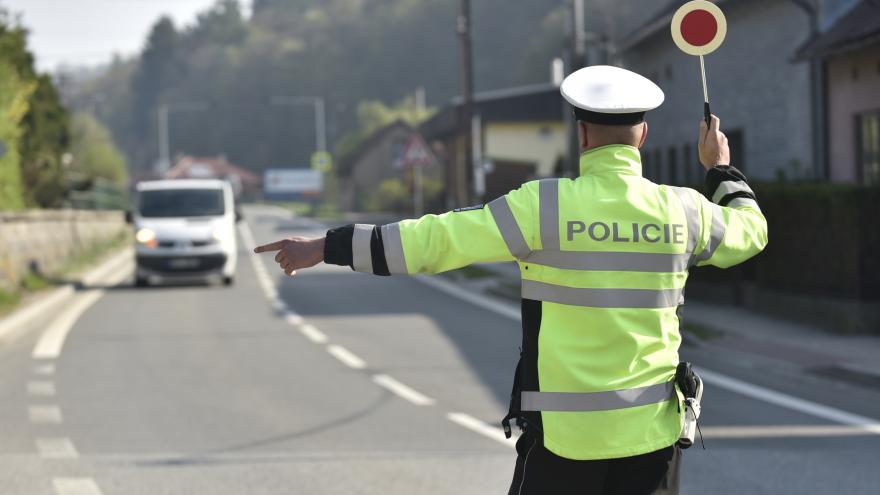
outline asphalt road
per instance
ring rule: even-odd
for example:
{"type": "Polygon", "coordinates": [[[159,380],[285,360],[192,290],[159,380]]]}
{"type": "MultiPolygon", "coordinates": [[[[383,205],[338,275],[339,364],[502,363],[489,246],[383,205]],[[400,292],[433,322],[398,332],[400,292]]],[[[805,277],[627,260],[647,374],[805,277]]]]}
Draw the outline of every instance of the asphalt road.
{"type": "MultiPolygon", "coordinates": [[[[84,291],[77,298],[92,297],[94,303],[75,319],[58,353],[35,358],[34,350],[64,315],[48,315],[34,330],[0,344],[0,491],[3,495],[270,494],[474,494],[507,493],[515,452],[495,426],[505,412],[518,344],[518,326],[510,317],[467,302],[418,279],[374,277],[323,266],[288,279],[278,272],[270,257],[256,259],[247,252],[248,244],[315,230],[315,225],[267,207],[250,207],[241,228],[241,251],[237,280],[233,287],[191,285],[134,290],[128,281],[84,291]]],[[[831,384],[756,362],[684,349],[684,355],[714,371],[705,400],[703,425],[708,449],[686,451],[683,478],[686,494],[875,494],[880,492],[880,425],[880,394],[868,389],[831,384]],[[767,396],[765,386],[794,396],[767,396]]]]}

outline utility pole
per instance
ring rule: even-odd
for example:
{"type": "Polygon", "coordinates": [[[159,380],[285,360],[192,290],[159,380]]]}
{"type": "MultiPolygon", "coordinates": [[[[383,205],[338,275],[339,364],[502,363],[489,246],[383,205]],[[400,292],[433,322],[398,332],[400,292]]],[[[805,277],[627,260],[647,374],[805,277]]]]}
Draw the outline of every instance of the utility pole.
{"type": "Polygon", "coordinates": [[[168,116],[169,112],[168,105],[163,103],[158,107],[158,134],[159,156],[156,173],[162,177],[170,168],[169,130],[168,116]]]}
{"type": "MultiPolygon", "coordinates": [[[[462,103],[458,117],[460,134],[464,140],[463,145],[463,163],[458,164],[455,175],[456,181],[456,200],[459,206],[465,206],[470,204],[472,195],[471,186],[475,172],[474,167],[472,126],[473,114],[473,78],[472,55],[470,9],[470,0],[460,0],[460,11],[457,22],[457,28],[460,39],[460,50],[462,103]]],[[[460,152],[458,157],[462,157],[460,152]]]]}
{"type": "MultiPolygon", "coordinates": [[[[586,49],[587,35],[585,27],[585,5],[584,0],[568,0],[568,8],[570,21],[566,26],[569,42],[566,59],[568,63],[567,72],[569,74],[587,65],[586,49]]],[[[569,140],[567,165],[568,165],[567,175],[574,177],[579,176],[579,169],[580,149],[577,132],[577,122],[572,113],[570,106],[564,103],[564,114],[569,140]]]]}
{"type": "Polygon", "coordinates": [[[169,117],[171,113],[178,112],[202,111],[208,109],[208,105],[203,102],[179,102],[170,105],[165,103],[160,104],[157,111],[158,117],[158,135],[159,157],[156,167],[156,171],[161,177],[171,168],[171,149],[170,140],[169,117]]]}
{"type": "Polygon", "coordinates": [[[327,151],[327,138],[325,101],[323,97],[303,96],[274,96],[270,98],[270,105],[283,106],[297,106],[308,105],[313,106],[314,110],[315,134],[315,147],[317,152],[322,152],[327,151]]]}

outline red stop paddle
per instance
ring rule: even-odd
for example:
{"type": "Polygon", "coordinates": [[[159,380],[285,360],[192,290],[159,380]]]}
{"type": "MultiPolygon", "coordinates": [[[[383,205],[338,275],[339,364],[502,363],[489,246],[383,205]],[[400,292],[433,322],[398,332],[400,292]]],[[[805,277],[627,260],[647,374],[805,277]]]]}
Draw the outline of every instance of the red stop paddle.
{"type": "Polygon", "coordinates": [[[678,47],[688,55],[699,56],[702,80],[704,101],[704,117],[708,125],[710,123],[711,115],[706,78],[704,56],[716,50],[723,42],[726,35],[727,27],[726,20],[721,10],[714,4],[705,0],[693,0],[686,3],[674,14],[671,25],[672,38],[678,47]]]}

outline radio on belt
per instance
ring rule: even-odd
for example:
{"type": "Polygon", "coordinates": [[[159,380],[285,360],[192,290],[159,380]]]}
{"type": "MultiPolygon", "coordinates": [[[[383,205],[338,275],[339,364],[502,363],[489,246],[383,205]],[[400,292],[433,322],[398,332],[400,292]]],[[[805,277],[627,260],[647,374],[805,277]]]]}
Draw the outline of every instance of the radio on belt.
{"type": "Polygon", "coordinates": [[[675,381],[685,398],[685,416],[684,425],[680,437],[677,444],[683,449],[689,448],[693,445],[695,434],[698,428],[698,421],[701,411],[701,401],[703,393],[703,383],[699,376],[692,369],[691,363],[685,362],[680,362],[676,370],[675,381]]]}

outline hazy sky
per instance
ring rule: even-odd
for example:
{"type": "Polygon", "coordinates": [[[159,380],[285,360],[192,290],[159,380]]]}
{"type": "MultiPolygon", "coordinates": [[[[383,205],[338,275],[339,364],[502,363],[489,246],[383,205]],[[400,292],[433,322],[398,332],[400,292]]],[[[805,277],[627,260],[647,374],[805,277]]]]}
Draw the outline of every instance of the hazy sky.
{"type": "Polygon", "coordinates": [[[41,70],[52,70],[62,63],[72,65],[92,65],[110,60],[114,53],[129,55],[137,52],[142,46],[149,29],[158,17],[164,14],[170,15],[178,26],[192,22],[196,14],[213,4],[215,0],[0,0],[1,6],[21,15],[23,24],[32,31],[28,43],[37,57],[37,64],[41,70]]]}

